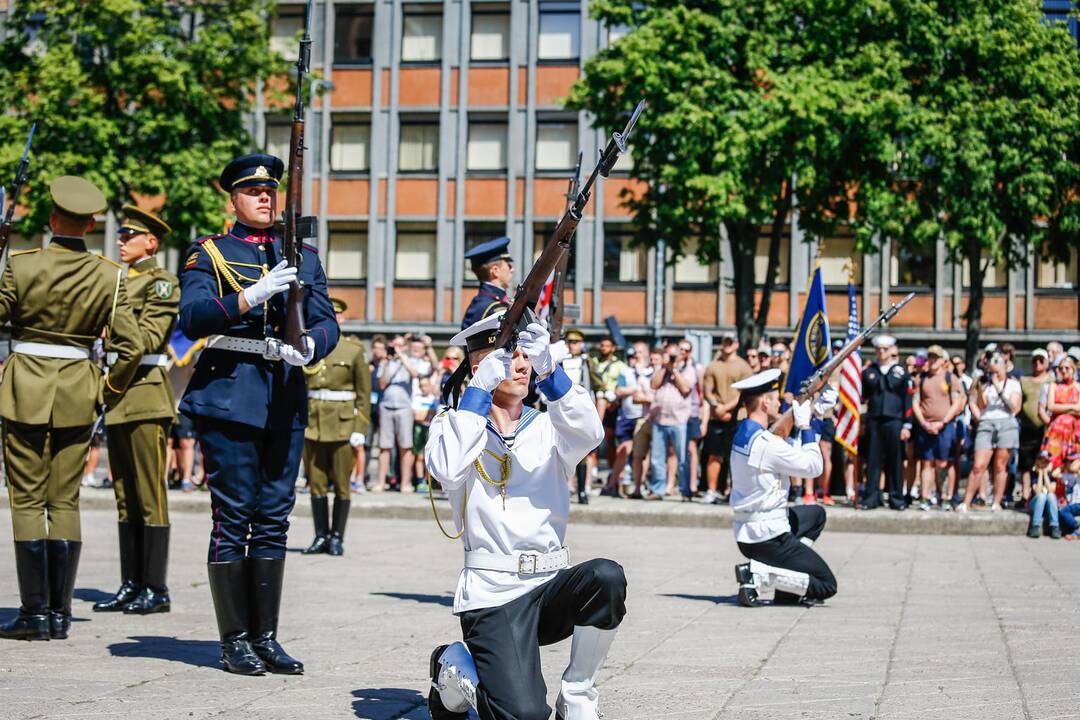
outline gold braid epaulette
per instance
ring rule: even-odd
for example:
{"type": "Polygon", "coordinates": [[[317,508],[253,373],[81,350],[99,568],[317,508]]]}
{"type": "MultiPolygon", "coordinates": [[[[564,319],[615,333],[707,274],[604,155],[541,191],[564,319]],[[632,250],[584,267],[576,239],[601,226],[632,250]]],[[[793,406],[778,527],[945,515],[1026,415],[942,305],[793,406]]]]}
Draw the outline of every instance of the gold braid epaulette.
{"type": "Polygon", "coordinates": [[[219,295],[223,296],[222,277],[234,292],[241,292],[244,287],[237,281],[242,279],[252,283],[256,282],[265,274],[266,270],[262,265],[235,262],[231,263],[225,259],[213,240],[208,240],[202,243],[202,247],[210,258],[218,281],[219,295]],[[249,277],[238,271],[236,267],[256,268],[260,271],[258,277],[249,277]]]}

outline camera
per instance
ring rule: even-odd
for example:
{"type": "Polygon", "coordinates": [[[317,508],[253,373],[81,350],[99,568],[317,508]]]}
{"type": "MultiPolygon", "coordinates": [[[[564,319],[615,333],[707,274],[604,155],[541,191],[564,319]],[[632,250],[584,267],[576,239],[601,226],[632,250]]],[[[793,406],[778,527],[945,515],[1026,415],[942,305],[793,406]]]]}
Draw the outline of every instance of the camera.
{"type": "Polygon", "coordinates": [[[396,348],[392,345],[388,345],[386,350],[388,358],[389,357],[395,357],[396,355],[396,348]]]}

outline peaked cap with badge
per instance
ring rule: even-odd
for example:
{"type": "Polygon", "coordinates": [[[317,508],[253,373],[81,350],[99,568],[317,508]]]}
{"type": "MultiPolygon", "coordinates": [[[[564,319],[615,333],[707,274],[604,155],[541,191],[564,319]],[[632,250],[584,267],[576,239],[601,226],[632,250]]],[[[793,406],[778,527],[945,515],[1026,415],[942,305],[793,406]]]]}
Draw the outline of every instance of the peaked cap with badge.
{"type": "Polygon", "coordinates": [[[266,186],[274,188],[278,187],[285,171],[284,163],[280,158],[267,154],[257,153],[237,157],[228,164],[221,174],[219,180],[222,190],[228,192],[245,187],[266,186]]]}
{"type": "Polygon", "coordinates": [[[125,217],[118,231],[122,234],[139,234],[148,233],[160,239],[171,233],[171,227],[163,220],[152,213],[143,210],[132,204],[125,204],[122,208],[125,217]]]}
{"type": "MultiPolygon", "coordinates": [[[[463,330],[510,304],[509,295],[505,289],[490,282],[483,281],[480,285],[477,295],[473,298],[465,312],[461,326],[463,330]]],[[[500,259],[512,263],[512,256],[507,252],[511,239],[504,236],[480,244],[465,253],[465,259],[469,261],[475,273],[481,267],[500,259]]]]}

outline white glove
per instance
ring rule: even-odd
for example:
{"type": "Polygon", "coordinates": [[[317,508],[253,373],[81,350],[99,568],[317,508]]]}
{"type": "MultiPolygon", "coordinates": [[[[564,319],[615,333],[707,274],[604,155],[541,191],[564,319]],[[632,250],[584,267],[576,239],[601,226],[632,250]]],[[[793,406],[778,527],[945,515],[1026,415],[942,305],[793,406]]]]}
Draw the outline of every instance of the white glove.
{"type": "Polygon", "coordinates": [[[315,348],[315,343],[311,337],[304,335],[303,339],[305,347],[305,352],[301,353],[287,343],[282,343],[280,347],[280,353],[283,360],[287,363],[294,366],[304,366],[311,362],[314,356],[315,348]]]}
{"type": "Polygon", "coordinates": [[[493,392],[502,381],[509,378],[512,355],[503,348],[499,348],[488,355],[480,362],[468,386],[478,388],[489,393],[493,392]]]}
{"type": "Polygon", "coordinates": [[[839,398],[837,389],[830,385],[822,391],[814,401],[813,406],[814,413],[819,417],[823,417],[833,409],[837,403],[839,398]]]}
{"type": "Polygon", "coordinates": [[[366,439],[364,433],[354,432],[350,434],[349,440],[350,446],[354,448],[358,447],[364,444],[366,439]]]}
{"type": "Polygon", "coordinates": [[[518,336],[518,346],[529,359],[533,369],[538,377],[545,377],[555,370],[556,364],[552,352],[549,331],[538,323],[531,323],[518,336]]]}
{"type": "Polygon", "coordinates": [[[812,413],[812,404],[810,400],[806,400],[801,402],[795,400],[792,405],[792,412],[795,427],[800,430],[809,429],[812,413]]]}
{"type": "Polygon", "coordinates": [[[566,359],[571,356],[565,341],[561,340],[550,345],[550,352],[554,366],[560,365],[566,359]]]}
{"type": "Polygon", "coordinates": [[[250,307],[255,307],[261,305],[277,294],[286,290],[292,282],[296,280],[297,268],[288,266],[287,261],[283,260],[256,282],[243,290],[244,297],[250,307]]]}

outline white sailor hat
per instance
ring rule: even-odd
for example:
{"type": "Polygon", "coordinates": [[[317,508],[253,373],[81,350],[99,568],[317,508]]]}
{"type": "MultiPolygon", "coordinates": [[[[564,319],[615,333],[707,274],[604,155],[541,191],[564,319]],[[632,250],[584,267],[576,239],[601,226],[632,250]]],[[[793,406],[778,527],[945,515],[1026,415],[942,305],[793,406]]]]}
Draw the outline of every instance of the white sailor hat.
{"type": "Polygon", "coordinates": [[[501,320],[506,310],[500,310],[472,324],[452,337],[449,343],[452,346],[464,346],[470,353],[479,350],[487,349],[494,346],[499,330],[501,320]]]}
{"type": "Polygon", "coordinates": [[[893,336],[887,335],[876,335],[873,341],[874,348],[881,348],[896,346],[896,340],[893,336]]]}
{"type": "Polygon", "coordinates": [[[779,381],[783,373],[780,369],[772,368],[760,372],[732,384],[731,388],[739,390],[744,398],[750,396],[779,390],[779,381]]]}

